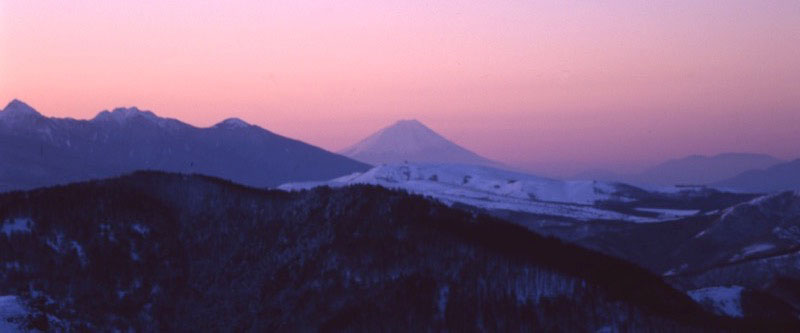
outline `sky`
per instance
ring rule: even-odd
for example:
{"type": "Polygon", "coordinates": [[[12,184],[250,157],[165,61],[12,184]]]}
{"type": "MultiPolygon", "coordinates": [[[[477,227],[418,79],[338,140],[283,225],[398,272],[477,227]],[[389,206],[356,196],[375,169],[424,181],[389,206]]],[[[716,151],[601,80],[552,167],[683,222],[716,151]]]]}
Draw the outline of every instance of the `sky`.
{"type": "Polygon", "coordinates": [[[131,105],[198,126],[209,126],[228,117],[238,117],[272,131],[334,151],[339,150],[400,119],[417,119],[452,140],[482,155],[515,166],[554,175],[590,169],[611,169],[623,172],[679,156],[728,152],[761,152],[787,159],[800,156],[800,0],[748,1],[585,1],[345,1],[49,1],[0,0],[0,105],[18,97],[47,116],[89,118],[102,110],[131,105]]]}

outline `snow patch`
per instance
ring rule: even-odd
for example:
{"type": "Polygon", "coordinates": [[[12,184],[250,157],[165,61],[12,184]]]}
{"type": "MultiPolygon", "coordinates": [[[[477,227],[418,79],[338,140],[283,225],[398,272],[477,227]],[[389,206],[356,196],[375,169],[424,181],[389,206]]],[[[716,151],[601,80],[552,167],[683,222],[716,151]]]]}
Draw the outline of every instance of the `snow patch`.
{"type": "Polygon", "coordinates": [[[743,318],[743,312],[741,304],[741,294],[744,288],[740,286],[717,286],[689,291],[688,294],[694,301],[701,304],[708,305],[712,308],[715,313],[731,317],[743,318]]]}
{"type": "Polygon", "coordinates": [[[758,244],[755,244],[747,247],[742,250],[742,255],[745,257],[753,255],[759,253],[771,250],[775,248],[775,245],[766,243],[762,243],[758,244]]]}
{"type": "Polygon", "coordinates": [[[28,218],[14,218],[16,219],[7,220],[3,222],[2,227],[2,232],[6,234],[6,236],[10,236],[15,233],[31,233],[33,225],[32,219],[28,218]]]}
{"type": "Polygon", "coordinates": [[[448,300],[449,293],[450,289],[448,285],[445,285],[439,289],[438,296],[437,305],[439,316],[442,318],[446,317],[445,316],[448,300]]]}
{"type": "Polygon", "coordinates": [[[6,270],[12,270],[19,271],[22,267],[22,265],[17,261],[14,261],[10,262],[5,262],[3,266],[4,266],[6,270]]]}
{"type": "Polygon", "coordinates": [[[88,263],[88,259],[84,250],[80,244],[76,241],[74,241],[74,240],[70,242],[71,246],[76,253],[80,261],[82,266],[86,266],[88,263]]]}
{"type": "Polygon", "coordinates": [[[133,231],[139,234],[144,236],[150,232],[150,228],[144,225],[140,224],[136,223],[138,224],[134,224],[130,227],[134,230],[133,231]]]}
{"type": "Polygon", "coordinates": [[[375,165],[387,163],[401,163],[405,162],[424,163],[457,163],[499,166],[499,163],[489,160],[450,141],[416,120],[401,120],[388,127],[384,128],[352,146],[340,151],[342,155],[367,163],[375,165]]]}
{"type": "Polygon", "coordinates": [[[28,313],[21,301],[17,296],[10,295],[6,296],[0,296],[0,332],[22,332],[26,331],[22,329],[19,324],[19,320],[23,319],[28,313]]]}
{"type": "Polygon", "coordinates": [[[659,214],[660,217],[665,218],[679,218],[691,216],[698,214],[701,210],[684,210],[674,209],[652,208],[636,208],[637,211],[659,214]]]}
{"type": "Polygon", "coordinates": [[[57,233],[53,239],[49,238],[46,240],[46,244],[53,250],[60,253],[63,245],[64,236],[60,233],[57,233]]]}

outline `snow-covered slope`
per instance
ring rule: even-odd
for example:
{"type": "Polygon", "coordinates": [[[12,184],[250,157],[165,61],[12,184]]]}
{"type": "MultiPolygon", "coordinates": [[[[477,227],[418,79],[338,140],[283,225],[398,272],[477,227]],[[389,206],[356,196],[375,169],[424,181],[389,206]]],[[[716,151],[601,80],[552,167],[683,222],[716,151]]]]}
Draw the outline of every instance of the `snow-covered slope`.
{"type": "Polygon", "coordinates": [[[651,222],[675,218],[649,218],[630,215],[603,209],[593,206],[598,201],[623,201],[632,200],[619,188],[625,185],[592,181],[559,181],[536,176],[480,166],[452,164],[405,164],[380,165],[364,173],[357,173],[324,182],[289,183],[278,187],[285,190],[300,190],[324,185],[336,187],[358,184],[369,184],[404,190],[414,193],[433,197],[448,204],[459,203],[486,209],[500,209],[546,215],[568,217],[582,220],[601,219],[609,219],[642,222],[651,222]]]}
{"type": "Polygon", "coordinates": [[[375,165],[409,162],[416,163],[450,163],[484,165],[499,167],[500,163],[489,160],[455,144],[416,120],[401,120],[388,127],[384,128],[356,144],[341,151],[340,154],[344,155],[363,162],[375,165]]]}
{"type": "Polygon", "coordinates": [[[8,333],[15,332],[22,332],[27,331],[20,327],[20,323],[28,313],[18,297],[8,295],[10,296],[0,296],[0,332],[4,332],[8,333]]]}
{"type": "Polygon", "coordinates": [[[763,196],[750,201],[736,205],[723,211],[719,218],[711,225],[677,248],[673,256],[677,261],[673,273],[695,272],[771,257],[794,253],[800,248],[800,192],[787,191],[782,193],[763,196]]]}
{"type": "Polygon", "coordinates": [[[741,295],[744,288],[740,286],[722,286],[720,287],[711,287],[689,291],[688,294],[692,299],[701,304],[707,305],[712,311],[720,315],[732,317],[743,317],[741,301],[741,295]]]}

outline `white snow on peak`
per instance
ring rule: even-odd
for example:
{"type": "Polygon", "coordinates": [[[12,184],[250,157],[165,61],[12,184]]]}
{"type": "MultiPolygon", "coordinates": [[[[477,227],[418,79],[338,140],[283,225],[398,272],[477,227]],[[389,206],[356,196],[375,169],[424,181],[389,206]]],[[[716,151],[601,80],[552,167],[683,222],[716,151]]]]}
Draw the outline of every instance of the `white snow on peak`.
{"type": "Polygon", "coordinates": [[[351,158],[375,165],[385,163],[401,163],[405,162],[424,163],[451,163],[499,166],[499,163],[491,161],[455,144],[432,130],[417,120],[402,120],[380,130],[354,145],[343,150],[340,153],[351,158]]]}
{"type": "Polygon", "coordinates": [[[707,305],[711,307],[716,314],[732,317],[743,317],[743,312],[741,302],[741,294],[744,288],[740,286],[717,286],[689,291],[688,294],[696,303],[707,305]]]}
{"type": "Polygon", "coordinates": [[[228,118],[215,125],[214,126],[214,127],[223,128],[246,128],[251,126],[250,124],[238,118],[228,118]]]}
{"type": "Polygon", "coordinates": [[[448,148],[452,143],[447,140],[416,120],[401,120],[388,127],[384,128],[355,145],[343,150],[348,154],[357,154],[365,152],[369,152],[373,153],[384,152],[406,153],[417,152],[427,149],[438,148],[448,148]]]}
{"type": "Polygon", "coordinates": [[[278,188],[286,190],[301,190],[325,185],[333,187],[338,187],[359,184],[370,184],[396,189],[401,189],[414,193],[429,196],[447,204],[459,203],[487,209],[500,209],[556,216],[563,216],[581,220],[602,219],[623,220],[637,222],[653,222],[659,219],[638,217],[601,209],[592,206],[597,200],[626,200],[617,196],[614,184],[592,181],[562,181],[481,166],[452,164],[393,164],[375,167],[363,173],[356,173],[326,182],[313,182],[284,184],[278,188]]]}

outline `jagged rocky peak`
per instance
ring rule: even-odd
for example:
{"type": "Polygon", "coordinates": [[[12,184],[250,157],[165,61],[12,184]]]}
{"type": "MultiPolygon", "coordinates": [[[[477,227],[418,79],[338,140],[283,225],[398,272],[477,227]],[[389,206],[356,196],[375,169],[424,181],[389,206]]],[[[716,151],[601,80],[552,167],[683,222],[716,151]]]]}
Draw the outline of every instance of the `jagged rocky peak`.
{"type": "Polygon", "coordinates": [[[246,128],[252,126],[252,125],[238,118],[227,118],[214,126],[214,127],[221,128],[246,128]]]}
{"type": "Polygon", "coordinates": [[[12,101],[8,103],[4,109],[0,113],[0,118],[11,118],[34,117],[41,117],[41,114],[27,104],[17,99],[13,99],[12,101]]]}
{"type": "Polygon", "coordinates": [[[146,119],[153,120],[159,119],[160,118],[150,111],[141,110],[136,107],[118,107],[110,111],[106,110],[99,113],[92,121],[115,121],[119,123],[122,123],[130,119],[137,117],[142,117],[146,119]]]}

